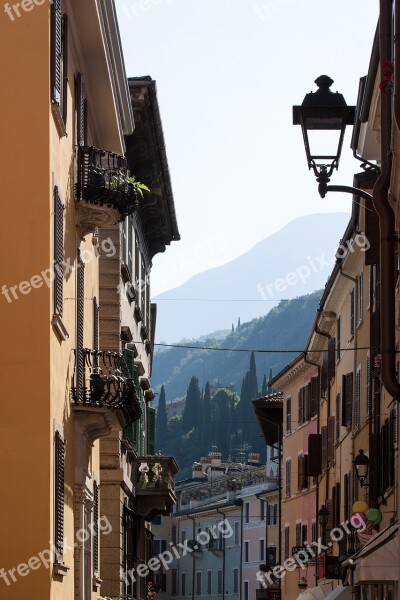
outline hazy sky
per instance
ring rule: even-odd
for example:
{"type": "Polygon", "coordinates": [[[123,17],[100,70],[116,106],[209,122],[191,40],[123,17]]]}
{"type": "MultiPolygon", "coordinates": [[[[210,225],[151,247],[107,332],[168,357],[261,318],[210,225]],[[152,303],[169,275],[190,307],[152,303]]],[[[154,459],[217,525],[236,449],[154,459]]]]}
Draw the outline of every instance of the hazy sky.
{"type": "MultiPolygon", "coordinates": [[[[332,194],[323,200],[319,197],[315,180],[307,166],[300,128],[292,125],[292,105],[301,103],[305,94],[316,89],[313,82],[320,74],[328,74],[335,82],[332,89],[343,93],[348,104],[356,103],[359,78],[367,73],[378,15],[378,0],[116,0],[127,72],[128,76],[150,75],[156,80],[178,220],[182,240],[171,245],[164,254],[155,257],[152,278],[153,295],[181,284],[194,274],[235,258],[294,218],[304,214],[350,210],[351,195],[332,194]]],[[[341,164],[332,183],[352,185],[352,173],[359,171],[359,164],[352,158],[348,136],[343,150],[341,164]]]]}

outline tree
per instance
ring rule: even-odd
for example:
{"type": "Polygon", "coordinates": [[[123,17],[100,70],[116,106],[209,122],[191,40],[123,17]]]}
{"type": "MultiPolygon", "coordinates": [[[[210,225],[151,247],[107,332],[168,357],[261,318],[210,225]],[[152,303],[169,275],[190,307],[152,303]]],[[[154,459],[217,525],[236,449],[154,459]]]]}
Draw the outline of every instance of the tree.
{"type": "Polygon", "coordinates": [[[238,317],[237,330],[239,330],[241,326],[241,322],[240,317],[238,317]]]}
{"type": "Polygon", "coordinates": [[[232,333],[235,331],[233,322],[232,324],[232,331],[231,329],[232,333]]]}
{"type": "Polygon", "coordinates": [[[202,455],[206,455],[211,449],[211,441],[212,421],[211,406],[210,385],[207,380],[204,393],[202,400],[201,419],[200,451],[202,455]]]}
{"type": "Polygon", "coordinates": [[[166,404],[165,389],[163,384],[160,393],[158,407],[157,411],[156,430],[156,445],[157,449],[163,452],[167,451],[169,444],[168,424],[166,408],[166,404]]]}
{"type": "Polygon", "coordinates": [[[266,374],[264,374],[262,385],[261,394],[262,398],[263,397],[267,395],[267,383],[266,374]]]}
{"type": "Polygon", "coordinates": [[[187,390],[185,408],[183,413],[182,422],[183,428],[185,432],[199,426],[200,422],[201,406],[201,398],[199,385],[199,381],[197,377],[192,376],[187,390]]]}

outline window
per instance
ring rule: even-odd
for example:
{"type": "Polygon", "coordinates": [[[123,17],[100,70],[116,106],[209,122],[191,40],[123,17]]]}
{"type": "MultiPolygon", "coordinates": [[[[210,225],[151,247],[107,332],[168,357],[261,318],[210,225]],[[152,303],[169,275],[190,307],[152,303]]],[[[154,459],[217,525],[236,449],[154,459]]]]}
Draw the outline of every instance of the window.
{"type": "Polygon", "coordinates": [[[311,529],[311,542],[316,542],[317,540],[317,527],[316,522],[312,522],[311,529]]]}
{"type": "Polygon", "coordinates": [[[370,416],[371,412],[371,358],[369,354],[368,354],[366,358],[366,417],[370,416]]]}
{"type": "Polygon", "coordinates": [[[291,494],[291,459],[288,459],[286,462],[286,496],[290,496],[291,494]]]}
{"type": "Polygon", "coordinates": [[[249,553],[250,543],[249,541],[245,541],[244,544],[244,562],[247,563],[249,562],[249,553]]]}
{"type": "Polygon", "coordinates": [[[63,561],[64,543],[64,491],[65,469],[65,443],[62,434],[56,430],[54,440],[54,520],[54,540],[55,558],[57,562],[62,563],[63,561]]]}
{"type": "Polygon", "coordinates": [[[303,489],[308,488],[308,456],[303,454],[298,456],[298,491],[302,491],[303,489]]]}
{"type": "Polygon", "coordinates": [[[63,317],[63,269],[64,247],[64,214],[63,216],[64,207],[60,199],[58,187],[56,185],[53,192],[54,200],[54,285],[54,305],[53,309],[54,313],[60,317],[63,317]]]}
{"type": "Polygon", "coordinates": [[[260,520],[263,521],[265,520],[265,501],[262,499],[259,500],[260,510],[260,520]]]}
{"type": "Polygon", "coordinates": [[[302,425],[304,421],[304,387],[301,387],[298,392],[298,426],[302,425]]]}
{"type": "Polygon", "coordinates": [[[239,569],[235,568],[233,571],[233,592],[234,594],[238,594],[239,592],[239,569]]]}
{"type": "Polygon", "coordinates": [[[269,546],[267,547],[266,556],[266,563],[269,567],[270,568],[274,567],[276,564],[276,547],[274,546],[269,546]]]}
{"type": "Polygon", "coordinates": [[[286,433],[290,433],[291,431],[291,397],[288,397],[286,401],[286,433]]]}
{"type": "Polygon", "coordinates": [[[356,428],[360,426],[360,406],[361,384],[361,367],[358,367],[356,374],[355,383],[355,390],[354,423],[354,427],[356,428]]]}
{"type": "Polygon", "coordinates": [[[239,527],[239,523],[240,522],[236,521],[234,523],[234,545],[237,546],[239,545],[240,539],[239,527]]]}
{"type": "Polygon", "coordinates": [[[245,523],[248,524],[250,520],[250,504],[251,503],[247,502],[245,504],[245,523]]]}
{"type": "Polygon", "coordinates": [[[76,81],[76,114],[77,112],[76,125],[77,129],[76,132],[77,146],[87,146],[87,104],[85,96],[84,76],[79,72],[76,81]]]}
{"type": "Polygon", "coordinates": [[[222,594],[223,592],[223,571],[220,569],[218,569],[217,574],[217,594],[222,594]]]}
{"type": "Polygon", "coordinates": [[[177,595],[177,569],[172,569],[171,572],[171,594],[173,595],[177,595]]]}
{"type": "Polygon", "coordinates": [[[273,526],[277,524],[277,508],[278,508],[277,504],[268,504],[267,507],[267,521],[268,525],[273,526]]]}
{"type": "Polygon", "coordinates": [[[363,301],[364,303],[363,294],[363,272],[361,271],[359,275],[358,282],[358,320],[360,323],[363,319],[363,301]]]}
{"type": "Polygon", "coordinates": [[[197,571],[196,574],[196,595],[201,595],[202,593],[202,573],[201,571],[197,571]]]}
{"type": "Polygon", "coordinates": [[[284,533],[284,557],[285,559],[289,558],[289,549],[290,535],[290,531],[289,526],[285,526],[284,533]]]}
{"type": "Polygon", "coordinates": [[[296,523],[296,546],[302,546],[302,526],[300,522],[296,523]]]}
{"type": "Polygon", "coordinates": [[[355,289],[353,288],[350,293],[350,336],[354,335],[355,327],[355,289]]]}
{"type": "Polygon", "coordinates": [[[177,527],[176,525],[172,525],[171,535],[171,539],[172,543],[176,545],[177,541],[177,527]]]}
{"type": "Polygon", "coordinates": [[[93,547],[92,553],[93,557],[93,575],[96,576],[98,575],[99,567],[99,550],[98,545],[99,541],[98,536],[99,510],[99,486],[95,480],[93,486],[93,535],[92,539],[93,547]]]}
{"type": "Polygon", "coordinates": [[[336,437],[336,441],[338,441],[340,437],[340,422],[341,424],[340,415],[340,409],[341,399],[340,394],[336,394],[336,412],[335,416],[336,420],[335,419],[336,429],[335,433],[336,437]]]}
{"type": "Polygon", "coordinates": [[[308,532],[308,528],[307,524],[303,524],[302,527],[302,532],[301,536],[302,540],[302,544],[307,543],[308,539],[307,540],[308,532]]]}
{"type": "Polygon", "coordinates": [[[342,392],[342,425],[346,427],[350,427],[352,422],[353,398],[353,372],[343,375],[342,392]]]}
{"type": "Polygon", "coordinates": [[[181,533],[181,542],[183,545],[186,539],[187,539],[187,535],[186,530],[182,530],[181,533]]]}
{"type": "Polygon", "coordinates": [[[341,320],[338,316],[336,329],[337,339],[336,349],[337,353],[337,360],[340,360],[341,354],[341,320]]]}
{"type": "Polygon", "coordinates": [[[207,572],[207,594],[210,595],[212,594],[212,572],[213,571],[209,570],[207,572]]]}
{"type": "Polygon", "coordinates": [[[260,562],[265,560],[265,541],[264,539],[260,539],[259,542],[260,557],[259,555],[260,562]]]}
{"type": "Polygon", "coordinates": [[[186,573],[182,573],[181,576],[181,595],[184,596],[186,595],[186,573]]]}
{"type": "Polygon", "coordinates": [[[84,274],[85,264],[82,259],[80,251],[78,248],[77,255],[76,295],[76,382],[77,392],[79,400],[84,401],[83,394],[84,381],[85,363],[83,352],[84,334],[84,301],[85,295],[84,274]]]}
{"type": "Polygon", "coordinates": [[[248,581],[244,581],[243,584],[243,590],[244,600],[249,600],[249,583],[248,581]]]}
{"type": "Polygon", "coordinates": [[[56,121],[59,126],[61,126],[62,132],[65,136],[65,127],[67,119],[67,98],[68,66],[68,17],[63,12],[62,0],[53,0],[51,8],[51,98],[53,106],[57,108],[56,121]]]}

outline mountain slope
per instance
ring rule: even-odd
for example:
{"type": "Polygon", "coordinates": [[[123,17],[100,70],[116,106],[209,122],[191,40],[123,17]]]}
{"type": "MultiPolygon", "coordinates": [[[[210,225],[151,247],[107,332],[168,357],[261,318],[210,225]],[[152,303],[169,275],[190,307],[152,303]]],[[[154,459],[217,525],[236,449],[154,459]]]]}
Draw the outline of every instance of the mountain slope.
{"type": "Polygon", "coordinates": [[[188,384],[192,376],[199,378],[200,386],[204,388],[206,382],[218,381],[224,385],[234,385],[236,393],[240,393],[242,380],[248,368],[250,353],[246,350],[278,350],[278,352],[255,352],[259,389],[264,373],[268,376],[271,368],[275,374],[303,349],[311,327],[322,292],[318,291],[311,294],[290,300],[283,300],[265,316],[243,324],[240,328],[222,340],[210,339],[192,342],[187,345],[216,348],[220,350],[204,350],[189,348],[172,348],[155,353],[152,378],[153,387],[157,388],[164,383],[167,403],[186,394],[188,384]],[[231,352],[230,349],[243,350],[239,352],[231,352]]]}
{"type": "Polygon", "coordinates": [[[236,325],[239,316],[242,322],[264,315],[283,298],[294,298],[322,287],[329,276],[334,260],[334,255],[349,218],[347,213],[309,215],[293,220],[279,231],[254,246],[249,252],[222,266],[197,274],[180,287],[165,292],[154,298],[158,306],[156,335],[158,341],[165,340],[170,342],[182,339],[190,339],[218,329],[231,329],[232,322],[236,325]]]}

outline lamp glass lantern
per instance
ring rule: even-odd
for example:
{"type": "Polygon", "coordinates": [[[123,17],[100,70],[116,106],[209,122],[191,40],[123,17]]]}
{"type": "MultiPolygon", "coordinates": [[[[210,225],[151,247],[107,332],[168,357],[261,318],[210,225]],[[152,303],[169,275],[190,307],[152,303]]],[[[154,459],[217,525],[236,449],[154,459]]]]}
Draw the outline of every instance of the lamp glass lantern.
{"type": "Polygon", "coordinates": [[[319,523],[323,528],[327,526],[329,515],[330,514],[328,509],[327,509],[326,505],[322,505],[318,512],[318,517],[319,523]]]}
{"type": "Polygon", "coordinates": [[[320,183],[326,183],[330,178],[334,170],[338,168],[346,126],[354,124],[355,114],[355,106],[347,106],[343,94],[331,92],[330,87],[335,82],[328,76],[322,75],[314,81],[319,89],[315,92],[311,92],[306,95],[301,106],[293,106],[293,124],[301,125],[309,170],[313,169],[315,175],[320,183]]]}
{"type": "Polygon", "coordinates": [[[364,454],[364,450],[360,449],[358,454],[354,460],[354,464],[356,472],[356,475],[360,483],[360,486],[363,487],[368,476],[369,468],[369,464],[370,462],[369,457],[364,454]]]}

